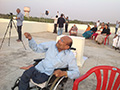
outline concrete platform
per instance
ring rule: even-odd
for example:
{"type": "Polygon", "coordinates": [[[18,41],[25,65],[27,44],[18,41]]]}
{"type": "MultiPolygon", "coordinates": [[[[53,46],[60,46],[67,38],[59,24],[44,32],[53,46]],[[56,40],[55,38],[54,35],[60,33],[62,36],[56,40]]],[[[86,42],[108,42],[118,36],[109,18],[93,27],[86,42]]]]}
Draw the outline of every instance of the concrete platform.
{"type": "MultiPolygon", "coordinates": [[[[10,46],[8,46],[8,39],[6,38],[4,42],[1,50],[0,51],[0,90],[10,90],[14,83],[17,78],[18,77],[22,74],[24,70],[22,70],[18,69],[22,66],[24,66],[29,65],[33,63],[33,59],[41,58],[44,57],[44,54],[35,53],[29,48],[27,39],[23,36],[23,40],[25,45],[27,49],[27,50],[24,49],[22,43],[20,42],[16,42],[17,37],[12,37],[10,41],[11,41],[10,46]]],[[[120,68],[120,54],[119,52],[114,50],[111,45],[112,41],[112,39],[114,35],[111,35],[110,40],[110,45],[99,45],[95,43],[95,41],[87,39],[85,40],[84,55],[85,56],[89,58],[87,59],[82,67],[79,67],[82,76],[85,72],[86,72],[91,68],[95,66],[102,65],[109,65],[114,66],[120,68]]],[[[49,41],[56,40],[57,35],[49,32],[42,32],[38,33],[32,33],[33,38],[35,39],[37,43],[39,43],[49,41]]],[[[94,75],[92,76],[80,84],[79,90],[95,90],[95,85],[96,83],[94,75]]],[[[72,80],[69,79],[65,86],[65,89],[63,90],[72,90],[72,86],[73,84],[72,80]]],[[[80,31],[78,36],[81,36],[83,32],[84,31],[80,31]]],[[[3,39],[0,39],[0,43],[1,45],[1,40],[3,39]]],[[[64,35],[66,35],[65,33],[64,35]]],[[[68,33],[67,34],[68,36],[68,33]]]]}

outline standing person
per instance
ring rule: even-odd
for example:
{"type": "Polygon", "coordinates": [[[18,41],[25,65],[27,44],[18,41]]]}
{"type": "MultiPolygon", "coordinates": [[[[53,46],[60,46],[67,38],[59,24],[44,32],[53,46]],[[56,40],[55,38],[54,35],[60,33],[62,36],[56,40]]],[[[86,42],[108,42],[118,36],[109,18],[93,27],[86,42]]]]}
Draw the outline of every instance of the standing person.
{"type": "Polygon", "coordinates": [[[63,19],[64,14],[60,14],[62,15],[58,18],[58,23],[57,21],[58,26],[58,30],[57,34],[60,35],[62,34],[65,21],[64,17],[63,19]]]}
{"type": "Polygon", "coordinates": [[[17,13],[17,18],[16,16],[17,23],[17,27],[18,37],[17,41],[19,42],[22,41],[22,28],[24,17],[24,15],[22,14],[20,9],[18,7],[16,11],[17,13]]]}
{"type": "Polygon", "coordinates": [[[58,16],[57,14],[54,20],[54,29],[53,33],[57,33],[57,26],[58,16]]]}
{"type": "Polygon", "coordinates": [[[108,23],[108,27],[110,30],[110,23],[108,21],[107,25],[108,23]]]}
{"type": "Polygon", "coordinates": [[[68,30],[68,25],[69,21],[68,17],[66,17],[65,22],[65,31],[67,34],[68,30]]]}
{"type": "Polygon", "coordinates": [[[117,33],[120,23],[120,22],[116,21],[115,31],[115,35],[117,33]]]}
{"type": "Polygon", "coordinates": [[[80,75],[79,69],[77,65],[77,63],[75,57],[73,53],[70,49],[70,48],[72,44],[72,40],[71,38],[67,36],[63,36],[59,41],[58,39],[58,42],[53,41],[41,43],[38,46],[30,34],[26,32],[25,34],[24,34],[26,38],[28,38],[29,43],[29,47],[35,52],[41,53],[45,53],[45,57],[44,60],[40,61],[37,65],[32,67],[25,71],[21,77],[21,79],[19,85],[19,90],[28,90],[30,78],[31,79],[36,83],[39,84],[44,82],[48,80],[49,76],[53,74],[52,73],[57,77],[61,77],[64,76],[68,77],[72,79],[78,78],[80,75]],[[68,70],[66,71],[61,71],[60,69],[57,68],[66,68],[64,67],[68,66],[68,70]],[[54,71],[55,69],[59,69],[58,70],[54,71]]]}
{"type": "Polygon", "coordinates": [[[56,15],[59,17],[59,12],[58,10],[56,15]]]}
{"type": "Polygon", "coordinates": [[[101,26],[100,25],[100,21],[99,19],[96,23],[97,27],[101,26]]]}

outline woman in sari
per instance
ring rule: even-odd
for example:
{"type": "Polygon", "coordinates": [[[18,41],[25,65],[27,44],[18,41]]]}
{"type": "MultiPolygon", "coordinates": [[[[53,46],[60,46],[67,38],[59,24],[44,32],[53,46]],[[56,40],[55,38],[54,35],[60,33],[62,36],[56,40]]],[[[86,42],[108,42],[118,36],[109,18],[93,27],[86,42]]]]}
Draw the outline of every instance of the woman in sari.
{"type": "Polygon", "coordinates": [[[103,43],[106,36],[110,34],[110,29],[109,29],[107,24],[106,23],[105,27],[101,33],[102,34],[100,34],[96,37],[96,41],[98,44],[102,44],[103,43]]]}
{"type": "Polygon", "coordinates": [[[90,29],[90,30],[83,33],[82,36],[86,38],[87,39],[91,37],[93,33],[95,33],[97,30],[97,25],[95,24],[93,28],[90,29]]]}
{"type": "Polygon", "coordinates": [[[88,26],[86,30],[85,31],[85,32],[90,30],[91,28],[89,24],[86,26],[88,26]]]}

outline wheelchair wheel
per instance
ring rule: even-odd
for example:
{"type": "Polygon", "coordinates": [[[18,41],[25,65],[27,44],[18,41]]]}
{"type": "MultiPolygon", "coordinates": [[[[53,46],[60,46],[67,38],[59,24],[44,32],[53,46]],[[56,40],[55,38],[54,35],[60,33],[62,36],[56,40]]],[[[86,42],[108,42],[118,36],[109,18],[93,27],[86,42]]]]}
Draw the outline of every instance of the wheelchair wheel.
{"type": "Polygon", "coordinates": [[[14,84],[14,85],[11,89],[11,90],[15,90],[16,86],[18,88],[19,83],[20,81],[20,77],[18,77],[14,84]]]}
{"type": "MultiPolygon", "coordinates": [[[[65,77],[57,77],[53,83],[52,84],[49,90],[63,90],[63,87],[60,87],[60,85],[64,78],[65,80],[65,77]]],[[[63,83],[62,82],[62,84],[63,84],[63,83]]]]}

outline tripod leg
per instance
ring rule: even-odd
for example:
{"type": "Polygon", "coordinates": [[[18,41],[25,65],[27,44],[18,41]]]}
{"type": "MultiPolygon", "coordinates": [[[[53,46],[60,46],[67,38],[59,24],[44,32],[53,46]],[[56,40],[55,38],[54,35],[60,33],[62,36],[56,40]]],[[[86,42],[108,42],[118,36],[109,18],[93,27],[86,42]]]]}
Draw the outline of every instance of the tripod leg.
{"type": "Polygon", "coordinates": [[[11,21],[10,21],[7,27],[6,31],[2,40],[2,42],[0,48],[1,49],[4,41],[9,28],[11,21]]]}
{"type": "Polygon", "coordinates": [[[13,20],[13,24],[16,30],[17,30],[17,28],[13,20]]]}
{"type": "Polygon", "coordinates": [[[23,42],[24,41],[21,41],[25,50],[26,50],[26,48],[23,42]]]}
{"type": "Polygon", "coordinates": [[[8,46],[10,46],[10,42],[11,34],[11,26],[9,32],[9,37],[8,46]]]}

